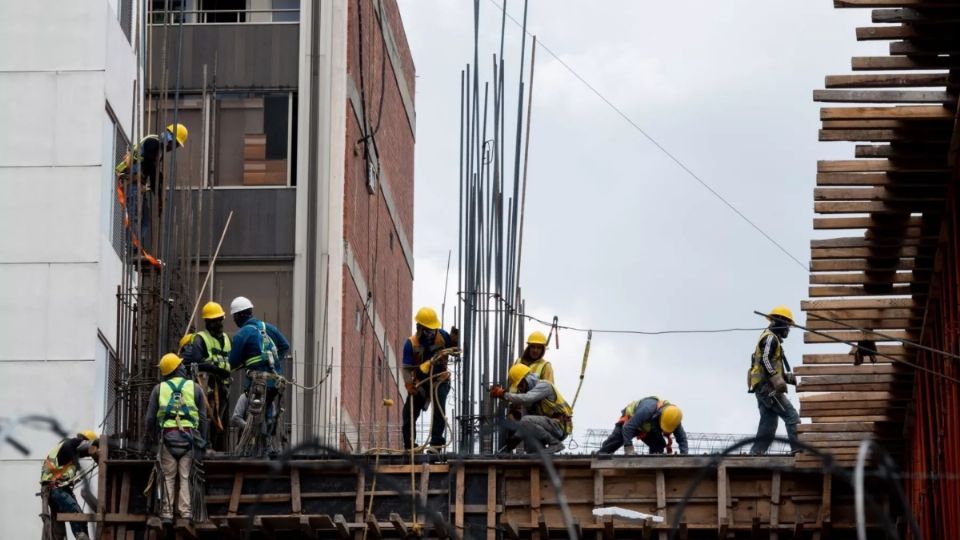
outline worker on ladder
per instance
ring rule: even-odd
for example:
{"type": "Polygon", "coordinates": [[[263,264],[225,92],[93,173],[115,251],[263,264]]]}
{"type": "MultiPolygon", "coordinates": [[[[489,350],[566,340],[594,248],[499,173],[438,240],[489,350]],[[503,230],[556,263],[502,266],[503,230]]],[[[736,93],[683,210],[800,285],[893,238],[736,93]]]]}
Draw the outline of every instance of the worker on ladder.
{"type": "Polygon", "coordinates": [[[516,360],[515,365],[519,363],[529,367],[532,373],[536,375],[540,380],[545,380],[555,384],[554,373],[551,363],[544,358],[547,342],[547,337],[542,331],[535,331],[529,334],[526,342],[526,346],[520,358],[516,360]]]}
{"type": "Polygon", "coordinates": [[[448,356],[439,352],[458,346],[458,330],[452,327],[450,334],[441,328],[442,324],[435,310],[429,307],[421,307],[415,315],[416,331],[403,343],[403,372],[407,396],[402,413],[402,431],[405,450],[409,450],[415,446],[415,424],[421,413],[432,404],[433,408],[430,438],[428,451],[438,451],[446,446],[445,431],[446,427],[445,414],[446,399],[450,390],[450,375],[447,370],[448,356]]]}
{"type": "Polygon", "coordinates": [[[761,454],[766,453],[776,432],[779,417],[784,420],[792,454],[799,452],[797,432],[800,421],[799,415],[787,396],[788,384],[796,385],[796,377],[792,372],[783,350],[782,341],[787,338],[790,328],[794,321],[791,310],[783,305],[774,308],[767,316],[770,323],[768,328],[763,331],[751,359],[751,365],[748,375],[748,392],[755,394],[760,415],[756,439],[750,450],[751,454],[761,454]]]}
{"type": "MultiPolygon", "coordinates": [[[[41,490],[43,529],[43,540],[65,540],[67,537],[64,523],[56,521],[56,513],[82,513],[73,490],[76,482],[79,478],[77,469],[78,461],[82,458],[98,459],[99,445],[99,437],[91,430],[86,430],[79,433],[74,437],[61,440],[49,453],[42,465],[40,482],[41,490]]],[[[87,522],[70,522],[70,527],[76,540],[89,540],[87,522]]]]}
{"type": "Polygon", "coordinates": [[[177,513],[182,521],[193,521],[194,512],[191,488],[193,483],[194,460],[201,457],[207,444],[201,435],[207,431],[207,412],[198,390],[198,385],[188,378],[182,358],[173,353],[163,355],[158,365],[163,380],[152,389],[145,418],[148,437],[159,442],[159,458],[164,484],[160,513],[161,522],[167,525],[173,524],[175,499],[177,513]]]}
{"type": "MultiPolygon", "coordinates": [[[[170,124],[160,135],[152,134],[145,136],[115,167],[129,222],[131,227],[135,226],[140,216],[140,226],[136,233],[144,250],[149,249],[151,238],[150,220],[152,219],[152,202],[154,194],[162,193],[163,181],[160,171],[161,164],[165,154],[185,145],[188,135],[188,131],[184,124],[170,124]],[[143,213],[137,214],[138,198],[142,194],[139,207],[143,213]]],[[[158,213],[162,213],[162,197],[159,201],[158,213]]]]}
{"type": "MultiPolygon", "coordinates": [[[[287,338],[273,325],[256,319],[253,315],[253,304],[248,298],[240,296],[231,301],[230,309],[233,320],[239,329],[233,337],[228,359],[232,370],[246,369],[246,379],[244,387],[251,405],[248,409],[248,415],[252,413],[254,422],[249,422],[245,431],[258,428],[261,422],[265,422],[272,441],[270,451],[272,455],[280,452],[285,442],[285,436],[279,423],[283,408],[279,401],[285,384],[282,361],[285,359],[290,347],[287,338]]],[[[250,438],[241,433],[240,443],[249,442],[250,438]]],[[[237,452],[243,454],[248,453],[239,442],[237,452]]]]}
{"type": "MultiPolygon", "coordinates": [[[[490,391],[491,396],[522,407],[522,416],[514,429],[509,429],[508,439],[501,451],[511,451],[524,441],[533,438],[542,445],[547,453],[555,453],[564,449],[563,440],[573,432],[572,418],[573,412],[553,383],[539,378],[528,366],[519,363],[513,365],[508,372],[509,391],[499,386],[493,386],[490,391]]],[[[536,445],[526,444],[527,453],[537,453],[536,445]]]]}
{"type": "Polygon", "coordinates": [[[225,312],[219,303],[211,301],[205,304],[200,312],[206,328],[192,335],[190,343],[181,353],[187,366],[196,366],[202,387],[206,390],[207,402],[211,407],[211,433],[209,437],[213,449],[221,451],[226,450],[229,416],[229,396],[231,368],[229,361],[229,354],[232,349],[230,337],[224,332],[225,312]]]}
{"type": "Polygon", "coordinates": [[[612,454],[622,446],[626,455],[634,455],[633,439],[638,439],[648,446],[650,454],[672,453],[672,440],[675,435],[680,454],[688,454],[688,440],[682,425],[682,412],[678,406],[655,396],[651,396],[630,403],[622,409],[621,416],[615,425],[614,430],[601,446],[599,454],[612,454]]]}

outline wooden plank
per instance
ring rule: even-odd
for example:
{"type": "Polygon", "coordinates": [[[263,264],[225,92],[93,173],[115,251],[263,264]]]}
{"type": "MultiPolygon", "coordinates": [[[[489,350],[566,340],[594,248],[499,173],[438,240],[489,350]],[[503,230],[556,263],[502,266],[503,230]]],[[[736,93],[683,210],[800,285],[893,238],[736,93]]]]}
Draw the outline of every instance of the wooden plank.
{"type": "Polygon", "coordinates": [[[315,528],[311,525],[309,516],[300,516],[299,530],[301,535],[309,540],[313,540],[318,538],[319,536],[315,528]]]}
{"type": "Polygon", "coordinates": [[[726,537],[730,527],[728,492],[727,488],[728,478],[726,465],[722,464],[717,467],[717,501],[718,523],[717,525],[718,537],[722,539],[726,537]]]}
{"type": "MultiPolygon", "coordinates": [[[[953,113],[949,108],[942,106],[928,106],[923,106],[860,107],[824,107],[820,109],[820,120],[883,119],[915,120],[922,119],[953,120],[953,113]]],[[[848,77],[879,77],[883,75],[853,75],[848,77]]],[[[911,75],[927,77],[931,75],[908,74],[911,75]]]]}
{"type": "Polygon", "coordinates": [[[772,540],[779,540],[779,535],[778,531],[780,523],[779,520],[779,515],[781,500],[781,471],[773,471],[772,475],[771,484],[770,513],[770,534],[769,538],[772,540]]]}
{"type": "Polygon", "coordinates": [[[832,385],[800,383],[797,387],[797,392],[818,392],[841,391],[882,391],[892,389],[893,383],[862,383],[840,384],[832,385]]]}
{"type": "Polygon", "coordinates": [[[840,229],[871,229],[879,231],[886,230],[904,230],[908,228],[918,228],[922,226],[922,218],[918,216],[910,216],[906,214],[899,215],[881,215],[865,217],[840,217],[814,218],[814,228],[823,230],[840,229]],[[891,222],[888,226],[887,222],[891,222]]]}
{"type": "Polygon", "coordinates": [[[864,422],[817,423],[803,424],[798,425],[798,433],[805,433],[842,432],[840,433],[853,432],[873,432],[877,426],[877,422],[862,421],[864,422]]]}
{"type": "Polygon", "coordinates": [[[810,248],[826,248],[841,247],[864,248],[875,248],[880,249],[904,246],[918,246],[923,245],[928,246],[936,244],[937,238],[932,236],[921,236],[919,231],[893,235],[884,235],[874,234],[858,236],[823,239],[814,239],[810,241],[810,248]]]}
{"type": "MultiPolygon", "coordinates": [[[[657,508],[657,515],[663,518],[663,522],[667,524],[667,505],[666,498],[665,475],[664,470],[656,470],[656,486],[657,508]]],[[[667,540],[667,531],[661,530],[658,536],[660,540],[667,540]]]]}
{"type": "Polygon", "coordinates": [[[464,515],[465,470],[464,464],[459,464],[456,469],[455,478],[456,486],[455,490],[454,513],[454,525],[459,534],[463,533],[465,524],[464,515]]]}
{"type": "Polygon", "coordinates": [[[862,320],[849,319],[845,321],[838,320],[837,322],[814,320],[808,320],[805,326],[809,329],[814,330],[842,330],[849,329],[850,325],[873,330],[902,329],[919,330],[919,321],[916,319],[884,319],[862,320]]]}
{"type": "Polygon", "coordinates": [[[854,321],[874,321],[880,319],[906,319],[917,320],[921,318],[923,313],[921,309],[896,308],[888,308],[884,309],[856,309],[820,310],[809,313],[808,322],[823,322],[831,320],[854,321]]]}
{"type": "Polygon", "coordinates": [[[853,299],[831,300],[809,300],[801,301],[801,309],[804,311],[815,311],[845,309],[874,309],[901,308],[920,309],[924,306],[910,298],[879,298],[877,299],[853,299]]]}
{"type": "MultiPolygon", "coordinates": [[[[903,87],[946,87],[948,83],[947,74],[943,73],[928,74],[924,73],[891,73],[889,74],[864,74],[842,75],[829,75],[825,77],[825,87],[829,89],[854,88],[903,87]]],[[[890,44],[892,49],[894,44],[890,44]]]]}
{"type": "Polygon", "coordinates": [[[934,129],[836,129],[821,129],[818,133],[818,140],[822,142],[840,141],[857,142],[886,142],[909,143],[944,143],[949,141],[950,132],[941,128],[934,129]]]}
{"type": "Polygon", "coordinates": [[[818,515],[817,524],[818,528],[822,530],[828,530],[832,520],[832,476],[829,472],[825,472],[823,476],[823,483],[821,503],[821,508],[818,515]]]}
{"type": "Polygon", "coordinates": [[[490,464],[487,469],[487,540],[496,540],[495,528],[496,522],[496,495],[497,491],[496,476],[496,468],[490,464]]]}
{"type": "MultiPolygon", "coordinates": [[[[540,508],[541,499],[540,488],[540,471],[539,467],[533,467],[530,471],[530,520],[532,523],[536,523],[541,515],[540,508]]],[[[546,539],[540,539],[538,533],[533,533],[534,540],[548,540],[546,539]]]]}
{"type": "MultiPolygon", "coordinates": [[[[356,474],[356,482],[355,511],[354,521],[362,523],[364,518],[365,498],[365,493],[366,489],[365,482],[365,469],[359,468],[356,474]]],[[[410,489],[414,489],[412,485],[410,489]]]]}
{"type": "Polygon", "coordinates": [[[862,393],[834,393],[811,396],[803,396],[801,399],[801,405],[805,402],[810,403],[829,402],[856,401],[881,401],[886,402],[894,399],[894,396],[888,392],[864,392],[862,393]]]}
{"type": "MultiPolygon", "coordinates": [[[[871,17],[873,23],[907,23],[936,24],[940,25],[957,23],[960,22],[960,14],[954,9],[947,11],[936,11],[920,10],[907,7],[890,9],[873,9],[871,17]]],[[[929,8],[934,6],[924,6],[922,7],[929,8]]],[[[945,7],[942,5],[937,7],[945,7]]],[[[957,6],[949,6],[954,8],[957,6]]]]}
{"type": "MultiPolygon", "coordinates": [[[[898,160],[913,160],[926,163],[937,163],[943,160],[944,155],[943,144],[932,142],[917,143],[921,146],[907,146],[915,141],[907,141],[887,144],[861,145],[855,145],[854,158],[892,158],[898,160]]],[[[917,185],[920,185],[919,178],[917,185]]]]}
{"type": "Polygon", "coordinates": [[[820,187],[814,189],[814,200],[819,201],[943,201],[945,197],[945,187],[936,186],[928,188],[923,188],[915,186],[910,186],[898,189],[887,187],[820,187]]]}
{"type": "Polygon", "coordinates": [[[925,264],[918,267],[916,259],[910,258],[898,258],[895,265],[886,264],[881,266],[866,258],[855,258],[851,259],[822,259],[811,261],[810,266],[811,272],[833,272],[856,271],[866,271],[880,275],[900,271],[925,270],[929,270],[929,265],[925,264]]]}
{"type": "MultiPolygon", "coordinates": [[[[98,483],[98,493],[101,495],[98,497],[96,514],[98,520],[102,521],[107,511],[107,498],[105,495],[107,491],[108,465],[109,452],[108,451],[109,441],[107,437],[101,437],[99,441],[97,463],[99,464],[98,483]]],[[[162,481],[162,479],[158,479],[155,481],[162,481]]]]}
{"type": "Polygon", "coordinates": [[[960,59],[955,59],[948,57],[898,57],[881,56],[877,57],[852,57],[851,67],[854,71],[877,70],[907,70],[911,69],[920,70],[949,69],[955,69],[960,66],[960,59]]]}
{"type": "Polygon", "coordinates": [[[906,39],[923,36],[918,30],[908,26],[897,26],[883,27],[871,26],[869,27],[857,27],[855,32],[857,40],[863,41],[874,40],[883,40],[906,39]]]}
{"type": "Polygon", "coordinates": [[[869,432],[852,432],[846,433],[834,432],[812,432],[803,434],[802,439],[805,442],[855,441],[870,440],[877,440],[878,438],[876,434],[869,432]]]}
{"type": "Polygon", "coordinates": [[[849,331],[823,331],[821,333],[826,335],[820,335],[809,332],[804,332],[804,343],[832,343],[838,340],[849,341],[853,341],[872,340],[876,342],[881,342],[900,341],[911,337],[909,332],[902,330],[894,330],[884,331],[882,336],[872,332],[868,332],[848,330],[849,331]]]}
{"type": "Polygon", "coordinates": [[[840,375],[812,376],[808,375],[804,376],[802,380],[811,384],[822,384],[826,385],[835,384],[864,383],[888,383],[897,381],[897,375],[891,374],[856,374],[854,375],[840,375]]]}
{"type": "Polygon", "coordinates": [[[857,160],[821,160],[817,162],[817,172],[927,172],[945,174],[950,172],[949,168],[941,166],[929,166],[912,164],[898,164],[886,159],[869,160],[865,159],[857,160]]]}
{"type": "MultiPolygon", "coordinates": [[[[853,369],[856,367],[864,367],[862,366],[851,366],[854,360],[851,347],[851,352],[842,354],[812,354],[804,355],[803,360],[804,364],[812,365],[819,364],[845,364],[845,368],[853,369]]],[[[877,356],[878,365],[891,361],[887,358],[877,356]]],[[[904,358],[895,356],[894,358],[904,358]]]]}
{"type": "Polygon", "coordinates": [[[291,493],[291,509],[293,514],[300,514],[302,511],[301,490],[300,477],[300,472],[299,468],[293,467],[290,471],[291,493]]]}
{"type": "MultiPolygon", "coordinates": [[[[918,90],[861,90],[825,89],[813,91],[813,100],[817,102],[842,103],[939,103],[948,104],[956,102],[956,96],[944,91],[918,90]]],[[[945,80],[947,75],[941,73],[940,77],[945,80]]]]}
{"type": "Polygon", "coordinates": [[[811,415],[800,415],[803,416],[810,416],[812,423],[843,422],[857,422],[861,421],[868,422],[884,422],[893,420],[893,417],[883,414],[877,415],[846,416],[840,417],[831,417],[811,415]]]}
{"type": "Polygon", "coordinates": [[[231,494],[228,505],[228,516],[236,516],[238,511],[244,478],[244,473],[240,472],[235,475],[231,494]]]}
{"type": "Polygon", "coordinates": [[[824,375],[846,375],[863,374],[867,375],[882,374],[888,375],[905,374],[904,369],[895,364],[868,364],[856,366],[852,365],[837,366],[827,365],[803,365],[794,367],[793,371],[797,376],[824,375]]]}
{"type": "Polygon", "coordinates": [[[898,214],[906,212],[922,212],[941,209],[943,205],[943,200],[923,201],[899,202],[888,201],[882,202],[814,202],[814,211],[819,214],[855,214],[878,213],[891,213],[898,214]]]}
{"type": "MultiPolygon", "coordinates": [[[[935,41],[929,42],[901,41],[897,41],[889,43],[889,54],[894,55],[923,56],[936,56],[946,54],[960,54],[960,47],[957,42],[942,42],[935,41]]],[[[927,84],[923,86],[945,86],[949,84],[946,76],[941,83],[927,84]]]]}
{"type": "Polygon", "coordinates": [[[503,521],[501,524],[501,529],[504,533],[506,537],[512,540],[520,540],[521,537],[519,529],[516,524],[511,521],[503,521]]]}
{"type": "Polygon", "coordinates": [[[402,538],[406,538],[410,536],[411,532],[404,521],[399,514],[394,512],[390,514],[389,519],[393,526],[397,534],[402,538]]]}
{"type": "Polygon", "coordinates": [[[365,535],[369,535],[376,539],[380,539],[384,538],[382,530],[375,516],[368,514],[365,523],[366,528],[365,531],[365,535]]]}

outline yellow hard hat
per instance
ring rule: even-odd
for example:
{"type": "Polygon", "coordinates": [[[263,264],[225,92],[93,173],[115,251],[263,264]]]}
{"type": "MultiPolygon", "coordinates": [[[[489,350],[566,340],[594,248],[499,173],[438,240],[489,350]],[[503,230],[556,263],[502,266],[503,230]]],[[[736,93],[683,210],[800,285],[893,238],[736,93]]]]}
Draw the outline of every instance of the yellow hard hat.
{"type": "Polygon", "coordinates": [[[661,430],[665,433],[673,433],[680,424],[682,420],[682,412],[678,406],[671,404],[665,406],[661,409],[660,422],[661,430]]]}
{"type": "Polygon", "coordinates": [[[511,390],[516,389],[521,381],[531,372],[530,367],[518,362],[511,367],[508,373],[508,381],[511,390]]]}
{"type": "Polygon", "coordinates": [[[768,317],[778,316],[787,320],[792,323],[794,322],[792,312],[787,306],[783,305],[779,305],[771,310],[768,317]]]}
{"type": "Polygon", "coordinates": [[[178,366],[182,363],[182,359],[175,353],[166,353],[161,359],[158,365],[162,376],[166,376],[176,370],[178,366]]]}
{"type": "Polygon", "coordinates": [[[192,341],[195,335],[194,333],[187,333],[180,339],[178,349],[179,350],[181,349],[192,341]]]}
{"type": "Polygon", "coordinates": [[[530,333],[528,337],[526,342],[528,345],[532,344],[546,346],[547,342],[547,337],[543,332],[539,331],[535,331],[530,333]]]}
{"type": "Polygon", "coordinates": [[[429,307],[422,307],[416,312],[415,319],[416,323],[426,328],[433,330],[439,329],[441,325],[440,321],[435,310],[429,307]]]}
{"type": "Polygon", "coordinates": [[[98,440],[98,435],[92,430],[83,430],[78,433],[78,435],[86,439],[87,441],[94,442],[98,440]]]}
{"type": "Polygon", "coordinates": [[[207,320],[212,319],[216,319],[225,317],[225,313],[222,307],[219,303],[213,302],[212,301],[207,303],[203,306],[201,314],[203,319],[207,320]]]}
{"type": "Polygon", "coordinates": [[[175,124],[177,125],[172,124],[167,126],[167,131],[174,135],[177,141],[179,148],[184,146],[188,136],[188,131],[186,127],[182,124],[175,124]]]}

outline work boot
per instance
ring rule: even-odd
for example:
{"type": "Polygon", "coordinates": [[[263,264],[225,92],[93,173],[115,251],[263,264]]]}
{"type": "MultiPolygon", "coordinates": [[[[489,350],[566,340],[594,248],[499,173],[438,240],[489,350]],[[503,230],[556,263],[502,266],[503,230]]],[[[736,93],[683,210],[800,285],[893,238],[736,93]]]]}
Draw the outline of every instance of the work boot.
{"type": "Polygon", "coordinates": [[[545,452],[549,454],[553,454],[561,451],[565,449],[565,445],[561,442],[558,441],[553,443],[548,444],[544,449],[545,452]]]}

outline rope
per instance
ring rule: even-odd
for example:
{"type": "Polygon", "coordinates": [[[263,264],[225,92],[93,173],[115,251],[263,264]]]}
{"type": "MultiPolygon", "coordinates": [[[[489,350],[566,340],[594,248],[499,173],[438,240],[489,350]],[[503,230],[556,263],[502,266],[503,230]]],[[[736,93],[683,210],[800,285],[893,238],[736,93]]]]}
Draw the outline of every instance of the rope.
{"type": "Polygon", "coordinates": [[[583,356],[581,369],[579,377],[579,381],[575,396],[571,405],[571,409],[574,409],[578,399],[584,380],[585,374],[587,367],[592,338],[592,331],[590,331],[585,345],[583,356]]]}

